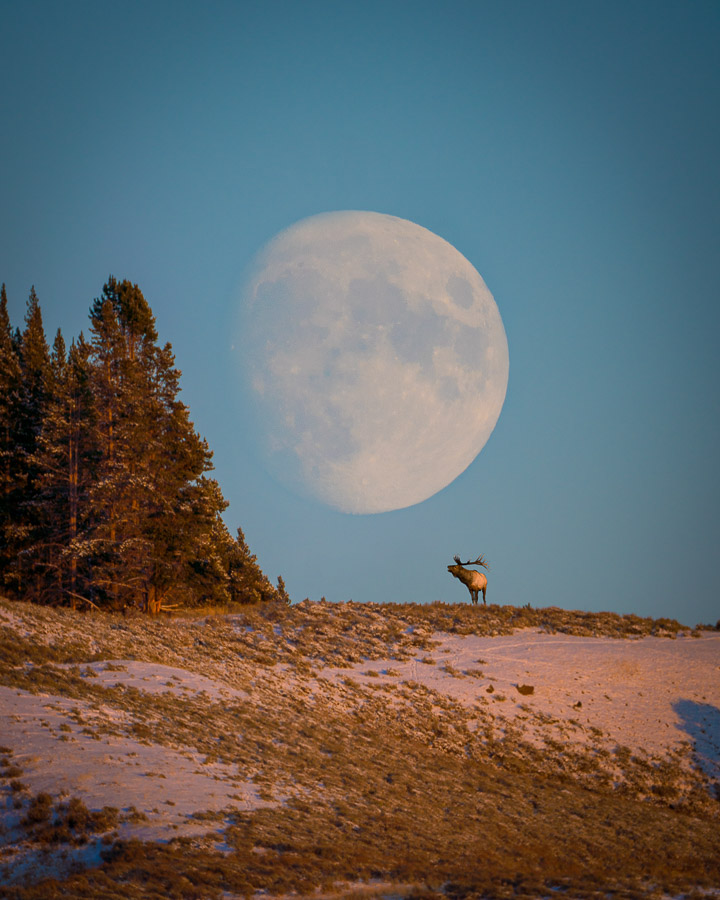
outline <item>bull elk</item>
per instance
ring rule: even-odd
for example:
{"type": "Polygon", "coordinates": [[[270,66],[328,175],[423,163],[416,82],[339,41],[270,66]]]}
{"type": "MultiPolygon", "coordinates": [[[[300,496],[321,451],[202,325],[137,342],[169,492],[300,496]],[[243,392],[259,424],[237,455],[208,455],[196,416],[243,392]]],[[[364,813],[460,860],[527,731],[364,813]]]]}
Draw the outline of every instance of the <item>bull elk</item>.
{"type": "Polygon", "coordinates": [[[465,563],[461,563],[460,556],[454,556],[455,564],[448,566],[448,570],[452,575],[466,585],[471,595],[472,604],[478,604],[478,593],[482,590],[483,598],[483,603],[486,604],[486,599],[487,579],[484,573],[464,568],[464,566],[471,565],[481,566],[489,570],[489,568],[482,555],[473,561],[470,560],[465,563]]]}

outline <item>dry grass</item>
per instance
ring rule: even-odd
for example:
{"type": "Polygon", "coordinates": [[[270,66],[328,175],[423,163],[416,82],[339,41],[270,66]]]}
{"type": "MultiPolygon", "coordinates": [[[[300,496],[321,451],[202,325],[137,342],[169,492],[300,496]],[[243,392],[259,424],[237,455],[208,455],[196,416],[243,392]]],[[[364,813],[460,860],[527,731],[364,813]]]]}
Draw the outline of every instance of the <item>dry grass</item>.
{"type": "MultiPolygon", "coordinates": [[[[207,824],[208,838],[177,839],[165,844],[109,839],[116,824],[146,821],[143,811],[89,810],[78,800],[30,794],[17,784],[12,747],[1,747],[0,792],[18,803],[26,841],[71,846],[106,834],[102,866],[53,881],[0,888],[0,896],[20,900],[43,898],[203,898],[322,893],[328,896],[352,896],[355,885],[381,883],[370,895],[467,900],[477,897],[539,898],[559,889],[566,898],[671,896],[720,885],[719,809],[699,775],[690,781],[680,755],[659,762],[636,757],[628,748],[605,749],[599,733],[582,751],[550,738],[542,751],[524,742],[520,731],[509,725],[501,740],[493,730],[492,707],[504,699],[495,691],[473,711],[412,681],[400,681],[392,668],[365,671],[367,684],[348,678],[333,682],[318,677],[320,667],[415,658],[437,648],[433,633],[502,634],[529,626],[570,633],[631,638],[646,634],[673,636],[683,629],[677,622],[607,614],[443,604],[389,606],[317,603],[255,607],[227,616],[179,617],[159,621],[58,611],[0,602],[0,684],[76,700],[70,722],[95,734],[129,734],[149,743],[187,750],[237,767],[238,778],[251,779],[267,798],[287,798],[269,809],[197,811],[194,819],[207,824]],[[91,663],[121,676],[131,660],[159,663],[202,674],[246,695],[232,699],[168,690],[153,693],[125,685],[103,685],[91,663]]],[[[458,671],[441,663],[436,667],[455,677],[483,678],[481,670],[458,671]]],[[[532,686],[520,684],[516,691],[529,696],[532,686]]]]}
{"type": "Polygon", "coordinates": [[[72,797],[67,801],[53,804],[53,798],[47,793],[43,791],[30,799],[27,810],[20,823],[24,827],[26,837],[37,843],[75,845],[87,843],[90,834],[105,833],[112,830],[117,826],[119,819],[119,810],[107,806],[97,811],[90,811],[78,797],[72,797]]]}

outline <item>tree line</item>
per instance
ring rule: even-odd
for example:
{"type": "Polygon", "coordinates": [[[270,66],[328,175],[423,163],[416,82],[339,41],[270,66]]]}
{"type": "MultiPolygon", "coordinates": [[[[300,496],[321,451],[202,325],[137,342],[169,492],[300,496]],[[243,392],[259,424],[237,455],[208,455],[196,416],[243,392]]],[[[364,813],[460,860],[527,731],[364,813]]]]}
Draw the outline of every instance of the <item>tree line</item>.
{"type": "Polygon", "coordinates": [[[281,577],[274,588],[249,551],[241,528],[233,539],[220,515],[228,506],[216,481],[210,477],[212,454],[206,441],[196,433],[187,408],[178,398],[180,377],[170,343],[159,345],[154,314],[137,285],[111,277],[90,307],[89,338],[82,334],[67,347],[60,328],[50,349],[45,335],[40,304],[34,288],[30,292],[23,328],[12,329],[8,314],[5,284],[0,293],[0,589],[10,596],[48,604],[86,605],[115,610],[135,607],[152,614],[169,607],[288,599],[281,577]]]}

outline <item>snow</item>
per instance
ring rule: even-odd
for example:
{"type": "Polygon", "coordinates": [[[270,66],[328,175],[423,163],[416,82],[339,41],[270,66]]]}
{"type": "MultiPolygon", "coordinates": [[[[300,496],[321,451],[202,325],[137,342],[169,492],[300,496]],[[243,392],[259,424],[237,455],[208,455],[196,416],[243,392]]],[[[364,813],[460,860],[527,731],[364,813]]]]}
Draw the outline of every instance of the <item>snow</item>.
{"type": "MultiPolygon", "coordinates": [[[[120,838],[134,837],[143,840],[165,840],[182,835],[197,835],[221,828],[217,823],[192,817],[195,813],[233,809],[251,810],[272,804],[260,798],[256,786],[240,777],[235,766],[209,761],[193,750],[146,743],[124,735],[104,733],[98,726],[122,725],[126,714],[108,706],[93,706],[83,701],[0,686],[0,744],[12,749],[11,764],[23,769],[19,779],[33,795],[45,791],[55,798],[79,797],[90,810],[111,806],[126,814],[138,812],[116,829],[120,838]]],[[[0,829],[5,847],[0,854],[0,883],[18,882],[28,872],[60,875],[75,865],[98,865],[101,844],[96,840],[82,847],[50,852],[25,842],[18,828],[22,812],[14,811],[10,798],[6,797],[4,809],[0,807],[0,829]]],[[[110,687],[120,684],[150,693],[170,691],[181,696],[202,694],[214,699],[242,697],[245,693],[200,675],[172,667],[126,660],[89,664],[83,668],[95,671],[98,682],[110,687]]]]}
{"type": "MultiPolygon", "coordinates": [[[[626,747],[633,753],[664,760],[688,747],[682,764],[696,766],[712,779],[720,780],[720,633],[626,639],[582,637],[529,629],[494,637],[438,633],[428,636],[432,650],[417,650],[411,659],[369,659],[351,666],[298,669],[287,663],[259,667],[247,662],[246,691],[222,681],[223,668],[206,669],[215,678],[183,667],[125,659],[82,664],[77,671],[100,687],[131,689],[154,695],[169,692],[179,698],[210,703],[268,702],[289,692],[306,703],[349,678],[367,687],[385,683],[405,688],[403,701],[394,691],[385,694],[388,703],[412,702],[413,683],[433,691],[439,704],[446,697],[467,710],[469,729],[480,732],[490,721],[497,736],[510,732],[542,748],[550,739],[565,746],[626,747]],[[532,685],[532,693],[520,694],[519,685],[532,685]]],[[[221,832],[224,826],[222,810],[252,810],[279,802],[262,799],[257,786],[233,764],[210,760],[189,747],[149,743],[131,736],[131,714],[111,705],[0,686],[0,744],[12,749],[9,762],[23,770],[19,778],[32,795],[45,790],[56,800],[76,796],[89,808],[116,807],[121,813],[118,836],[154,840],[221,832]],[[207,810],[221,813],[219,822],[192,817],[207,810]],[[128,817],[134,807],[140,816],[128,817]]],[[[23,810],[14,810],[9,794],[0,810],[0,831],[5,848],[0,848],[0,882],[18,879],[42,865],[44,871],[58,873],[73,864],[94,865],[99,861],[100,843],[92,839],[85,847],[69,848],[65,860],[55,859],[24,840],[19,824],[23,810]]],[[[26,621],[1,608],[3,624],[25,633],[26,621]]],[[[339,704],[351,702],[341,690],[330,701],[339,704]]]]}
{"type": "MultiPolygon", "coordinates": [[[[103,735],[98,739],[91,728],[85,731],[68,716],[73,709],[87,721],[98,714],[82,701],[39,696],[0,686],[0,707],[3,713],[2,741],[13,748],[12,763],[23,769],[21,779],[33,793],[44,791],[57,795],[79,796],[91,810],[110,805],[124,811],[132,806],[150,817],[146,831],[155,837],[208,830],[188,821],[193,812],[210,809],[221,809],[231,804],[248,810],[261,805],[253,785],[239,779],[233,767],[217,763],[208,764],[200,754],[140,742],[124,736],[103,735]]],[[[114,711],[105,708],[99,712],[113,718],[114,711]]]]}
{"type": "Polygon", "coordinates": [[[117,685],[136,688],[147,693],[162,693],[168,691],[186,697],[204,694],[213,701],[233,699],[247,699],[247,692],[236,689],[207,677],[184,669],[164,665],[128,660],[114,660],[87,664],[83,669],[91,669],[97,677],[96,683],[103,687],[113,687],[117,685]]]}
{"type": "Polygon", "coordinates": [[[493,715],[500,730],[510,721],[523,731],[525,739],[537,744],[551,730],[557,739],[584,744],[594,728],[602,732],[608,746],[627,746],[632,752],[664,757],[688,743],[694,746],[694,760],[709,776],[720,779],[720,634],[702,631],[699,637],[683,635],[676,638],[646,637],[637,639],[595,638],[523,630],[510,635],[490,637],[436,634],[432,638],[439,645],[409,661],[389,660],[366,661],[347,668],[330,668],[319,671],[317,676],[338,680],[348,676],[362,683],[413,681],[471,708],[480,705],[493,715]],[[483,677],[456,677],[467,670],[480,670],[483,677]],[[532,685],[533,694],[520,695],[517,685],[532,685]],[[378,678],[362,674],[370,671],[378,673],[378,678]],[[422,661],[429,658],[435,660],[435,666],[422,661]],[[443,670],[446,665],[457,674],[443,670]]]}

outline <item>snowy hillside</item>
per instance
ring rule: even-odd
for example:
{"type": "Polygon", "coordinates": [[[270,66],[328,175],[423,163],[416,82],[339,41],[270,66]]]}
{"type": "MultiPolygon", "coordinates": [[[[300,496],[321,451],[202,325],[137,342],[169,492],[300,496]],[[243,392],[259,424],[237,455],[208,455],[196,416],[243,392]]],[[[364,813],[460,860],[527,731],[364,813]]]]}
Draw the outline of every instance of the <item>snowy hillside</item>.
{"type": "Polygon", "coordinates": [[[565,897],[720,895],[720,631],[686,629],[669,620],[492,606],[263,605],[236,615],[158,620],[80,614],[0,601],[0,897],[230,897],[322,892],[326,895],[544,897],[561,888],[565,897]]]}

